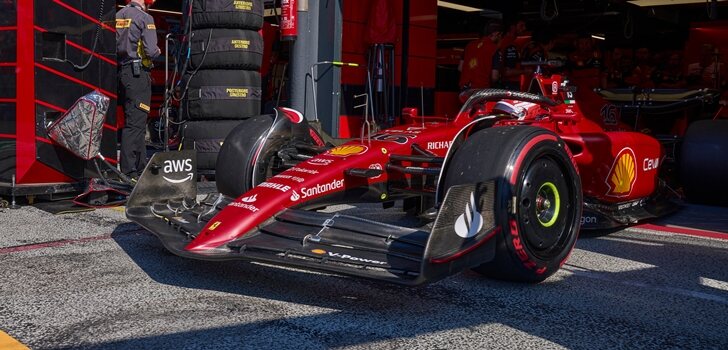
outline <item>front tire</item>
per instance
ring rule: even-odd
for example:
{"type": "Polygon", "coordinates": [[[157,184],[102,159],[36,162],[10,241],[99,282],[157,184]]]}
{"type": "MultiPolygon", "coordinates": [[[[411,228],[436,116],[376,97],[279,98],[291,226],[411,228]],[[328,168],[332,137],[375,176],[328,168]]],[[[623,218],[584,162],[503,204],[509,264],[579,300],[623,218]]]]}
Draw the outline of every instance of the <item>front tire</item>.
{"type": "Polygon", "coordinates": [[[236,198],[251,189],[255,184],[253,171],[260,147],[273,123],[274,115],[259,115],[243,121],[229,133],[219,151],[216,163],[216,182],[219,193],[236,198]]]}
{"type": "Polygon", "coordinates": [[[500,228],[500,232],[496,237],[496,254],[494,259],[472,269],[493,278],[525,282],[540,282],[556,272],[567,259],[575,244],[578,235],[582,204],[582,196],[580,179],[564,142],[555,134],[547,130],[530,126],[514,126],[510,127],[496,127],[479,131],[470,136],[461,147],[455,151],[446,171],[445,189],[455,185],[495,180],[497,184],[496,201],[494,205],[496,223],[500,228]]]}
{"type": "Polygon", "coordinates": [[[686,132],[681,149],[680,160],[680,176],[684,191],[688,201],[698,204],[728,206],[728,183],[726,179],[728,175],[728,120],[703,120],[692,123],[686,132]]]}

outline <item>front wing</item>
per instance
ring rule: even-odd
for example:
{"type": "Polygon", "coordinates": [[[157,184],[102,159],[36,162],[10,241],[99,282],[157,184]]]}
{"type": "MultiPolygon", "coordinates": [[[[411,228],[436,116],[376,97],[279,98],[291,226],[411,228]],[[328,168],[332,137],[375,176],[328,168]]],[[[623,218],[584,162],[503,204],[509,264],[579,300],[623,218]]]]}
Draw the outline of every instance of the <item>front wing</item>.
{"type": "Polygon", "coordinates": [[[455,186],[448,191],[431,231],[386,224],[346,215],[294,209],[285,209],[240,237],[214,249],[193,252],[184,249],[219,211],[235,200],[220,194],[209,195],[199,202],[190,194],[189,184],[179,184],[184,190],[154,188],[154,177],[161,175],[151,172],[143,177],[135,189],[137,193],[156,193],[160,199],[151,200],[147,197],[141,200],[130,198],[126,213],[128,218],[152,232],[168,250],[179,256],[204,260],[229,260],[238,259],[331,272],[409,285],[415,285],[433,281],[492,260],[495,254],[495,235],[498,231],[493,212],[496,190],[494,181],[483,183],[455,186]],[[456,220],[478,216],[482,219],[477,229],[471,229],[464,236],[455,232],[456,220]]]}

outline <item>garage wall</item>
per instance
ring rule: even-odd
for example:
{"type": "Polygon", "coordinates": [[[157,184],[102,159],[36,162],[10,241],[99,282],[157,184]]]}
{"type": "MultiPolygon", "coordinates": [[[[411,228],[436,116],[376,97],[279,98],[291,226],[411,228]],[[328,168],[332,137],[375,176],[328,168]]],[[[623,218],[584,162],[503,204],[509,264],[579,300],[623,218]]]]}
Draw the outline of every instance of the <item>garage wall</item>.
{"type": "MultiPolygon", "coordinates": [[[[410,21],[408,71],[407,80],[409,88],[407,105],[420,107],[421,100],[425,101],[425,113],[432,114],[434,110],[434,101],[437,25],[437,0],[412,0],[410,4],[410,21]],[[421,98],[421,87],[424,92],[424,98],[421,98]]],[[[366,64],[369,45],[365,41],[368,22],[375,0],[344,0],[342,4],[343,22],[342,61],[366,64]]],[[[359,134],[362,110],[352,108],[356,104],[351,97],[363,93],[366,85],[366,69],[343,69],[341,78],[342,90],[339,126],[339,137],[349,137],[359,134]]],[[[394,82],[396,86],[395,95],[397,100],[400,95],[399,89],[401,85],[402,59],[402,26],[403,0],[393,0],[389,2],[391,12],[397,27],[397,38],[394,44],[395,50],[394,82]]]]}

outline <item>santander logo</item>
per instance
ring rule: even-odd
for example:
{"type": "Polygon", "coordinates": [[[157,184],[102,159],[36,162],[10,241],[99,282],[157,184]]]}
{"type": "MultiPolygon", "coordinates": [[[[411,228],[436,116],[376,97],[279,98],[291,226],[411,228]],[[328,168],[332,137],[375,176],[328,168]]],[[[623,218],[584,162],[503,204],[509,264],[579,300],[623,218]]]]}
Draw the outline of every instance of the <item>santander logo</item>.
{"type": "Polygon", "coordinates": [[[298,201],[300,199],[300,195],[294,190],[291,195],[290,198],[291,201],[298,201]]]}
{"type": "Polygon", "coordinates": [[[241,200],[241,201],[247,203],[252,203],[256,201],[257,199],[257,194],[253,194],[255,195],[244,197],[241,200]]]}
{"type": "Polygon", "coordinates": [[[457,235],[463,238],[470,238],[475,236],[483,227],[483,217],[479,212],[476,205],[474,193],[471,193],[470,200],[466,206],[465,212],[458,217],[454,226],[455,231],[457,235]]]}

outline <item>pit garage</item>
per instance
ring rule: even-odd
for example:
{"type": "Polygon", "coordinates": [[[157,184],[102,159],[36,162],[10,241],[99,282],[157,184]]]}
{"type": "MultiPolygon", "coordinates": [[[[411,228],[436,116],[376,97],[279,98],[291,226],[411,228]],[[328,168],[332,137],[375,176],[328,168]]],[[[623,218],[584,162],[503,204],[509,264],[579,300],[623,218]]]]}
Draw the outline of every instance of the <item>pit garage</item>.
{"type": "Polygon", "coordinates": [[[4,280],[0,284],[0,348],[136,348],[465,348],[504,347],[573,348],[599,347],[726,348],[728,319],[728,183],[728,131],[725,62],[728,7],[721,1],[542,0],[495,3],[483,1],[157,0],[146,10],[152,17],[161,54],[145,72],[152,82],[145,140],[147,163],[137,176],[122,171],[120,146],[125,126],[124,96],[117,90],[121,65],[117,60],[114,13],[129,5],[124,1],[36,0],[0,2],[0,254],[4,280]]]}

